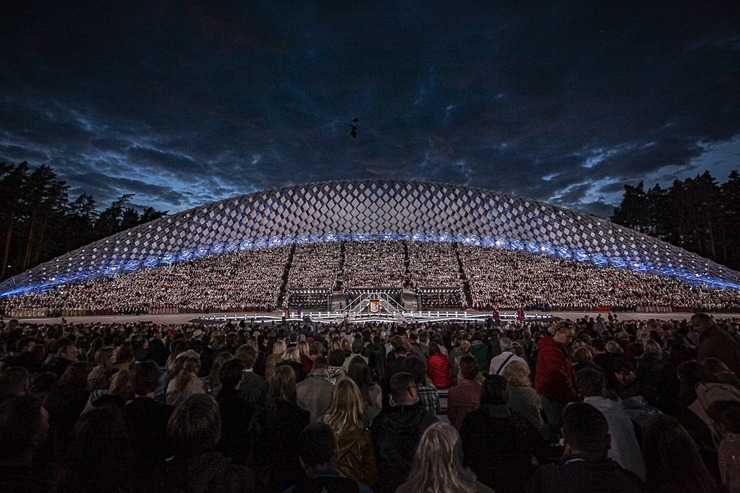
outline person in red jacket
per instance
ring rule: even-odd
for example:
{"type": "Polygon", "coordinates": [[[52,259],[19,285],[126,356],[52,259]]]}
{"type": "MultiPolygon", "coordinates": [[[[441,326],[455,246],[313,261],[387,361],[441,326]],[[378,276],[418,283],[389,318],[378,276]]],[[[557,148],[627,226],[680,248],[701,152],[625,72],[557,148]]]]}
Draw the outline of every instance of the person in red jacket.
{"type": "Polygon", "coordinates": [[[446,389],[452,386],[453,382],[451,377],[449,361],[447,356],[441,353],[438,343],[431,343],[429,346],[429,358],[427,364],[427,373],[433,384],[438,389],[446,389]]]}
{"type": "Polygon", "coordinates": [[[537,345],[538,353],[534,387],[540,396],[548,423],[552,438],[556,439],[562,425],[562,414],[565,407],[569,402],[574,402],[580,400],[576,385],[576,380],[570,350],[570,343],[576,331],[570,321],[561,321],[553,325],[549,330],[551,337],[543,337],[537,345]]]}

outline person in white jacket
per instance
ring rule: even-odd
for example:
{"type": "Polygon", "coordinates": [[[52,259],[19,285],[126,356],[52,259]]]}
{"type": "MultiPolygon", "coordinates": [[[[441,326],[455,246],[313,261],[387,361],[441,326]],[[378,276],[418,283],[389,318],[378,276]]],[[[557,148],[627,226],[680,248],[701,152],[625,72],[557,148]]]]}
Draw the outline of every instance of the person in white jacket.
{"type": "Polygon", "coordinates": [[[635,434],[633,422],[622,406],[621,401],[608,398],[604,396],[605,382],[604,375],[600,370],[593,368],[586,368],[577,372],[577,384],[579,391],[584,396],[584,401],[599,410],[607,419],[611,441],[608,456],[618,463],[624,468],[631,471],[645,481],[645,465],[643,456],[635,434]]]}

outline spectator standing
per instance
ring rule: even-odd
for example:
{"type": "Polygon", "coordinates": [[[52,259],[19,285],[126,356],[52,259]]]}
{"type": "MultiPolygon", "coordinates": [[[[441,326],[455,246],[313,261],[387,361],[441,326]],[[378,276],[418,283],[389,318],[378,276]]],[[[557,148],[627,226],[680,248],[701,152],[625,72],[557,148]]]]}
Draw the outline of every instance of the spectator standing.
{"type": "Polygon", "coordinates": [[[300,434],[298,438],[298,452],[301,464],[306,477],[287,489],[284,493],[317,492],[352,491],[359,493],[373,493],[369,487],[354,480],[343,477],[336,467],[336,446],[335,435],[327,424],[320,422],[316,422],[307,426],[300,434]]]}
{"type": "Polygon", "coordinates": [[[721,480],[723,484],[730,493],[740,492],[740,403],[735,401],[716,401],[708,407],[707,412],[714,422],[722,438],[718,448],[718,462],[721,480]]]}
{"type": "Polygon", "coordinates": [[[489,487],[477,480],[475,473],[463,465],[463,460],[461,442],[459,434],[450,424],[439,422],[431,425],[426,429],[420,440],[408,480],[397,489],[396,493],[435,493],[445,491],[467,493],[494,493],[489,487]]]}
{"type": "Polygon", "coordinates": [[[253,370],[254,365],[260,355],[255,347],[248,345],[242,345],[235,351],[235,357],[241,360],[245,365],[244,373],[239,386],[239,392],[241,397],[245,400],[255,405],[256,410],[262,411],[266,408],[269,394],[269,385],[267,381],[253,370]]]}
{"type": "Polygon", "coordinates": [[[50,371],[55,373],[61,377],[62,375],[71,364],[78,361],[78,348],[68,339],[60,339],[54,344],[59,346],[56,354],[51,354],[41,369],[42,372],[50,371]]]}
{"type": "Polygon", "coordinates": [[[160,482],[160,491],[168,493],[190,492],[195,493],[242,493],[255,491],[254,478],[251,471],[245,466],[232,464],[230,460],[217,451],[215,447],[221,436],[221,423],[218,405],[213,398],[205,394],[195,394],[186,399],[174,412],[168,423],[167,431],[174,447],[175,454],[160,482]]]}
{"type": "Polygon", "coordinates": [[[566,405],[579,399],[569,348],[570,342],[574,336],[575,330],[571,322],[562,321],[553,325],[550,329],[551,336],[542,338],[537,345],[538,352],[534,387],[540,395],[550,431],[553,437],[558,435],[562,422],[562,413],[566,405]]]}
{"type": "Polygon", "coordinates": [[[378,467],[379,479],[376,489],[378,493],[394,492],[405,480],[410,470],[416,448],[423,433],[426,428],[437,421],[436,417],[428,413],[424,407],[420,405],[416,386],[413,376],[406,372],[399,372],[392,377],[390,383],[391,395],[394,404],[383,410],[374,420],[371,428],[378,467]]]}
{"type": "Polygon", "coordinates": [[[175,373],[167,388],[166,400],[167,404],[176,407],[192,395],[205,393],[205,383],[198,376],[200,368],[200,359],[197,353],[191,349],[178,355],[174,364],[175,373]]]}
{"type": "Polygon", "coordinates": [[[331,397],[334,386],[334,379],[330,378],[328,372],[328,361],[326,357],[322,355],[317,357],[313,362],[313,369],[303,381],[296,384],[297,404],[303,409],[310,412],[310,421],[314,422],[320,419],[324,414],[328,408],[331,401],[331,397]]]}
{"type": "Polygon", "coordinates": [[[157,484],[156,479],[165,468],[165,460],[172,455],[172,446],[166,431],[168,421],[174,411],[173,407],[158,403],[154,398],[160,374],[159,367],[152,361],[146,361],[139,364],[132,378],[132,385],[134,398],[126,404],[123,410],[123,415],[133,451],[146,489],[151,489],[157,484]]]}
{"type": "Polygon", "coordinates": [[[68,452],[62,460],[55,478],[53,490],[56,493],[78,492],[87,493],[111,493],[123,491],[135,491],[141,478],[138,474],[120,408],[116,405],[111,404],[90,411],[81,415],[75,427],[68,452]]]}
{"type": "Polygon", "coordinates": [[[371,370],[367,362],[361,358],[356,358],[350,363],[347,375],[350,378],[356,383],[359,389],[364,403],[363,420],[366,425],[370,426],[374,418],[379,414],[383,404],[383,395],[381,387],[373,381],[371,370]]]}
{"type": "Polygon", "coordinates": [[[222,437],[215,448],[225,456],[231,458],[235,464],[246,464],[251,455],[253,444],[253,426],[250,430],[250,425],[255,414],[255,405],[241,398],[239,391],[239,385],[244,374],[245,364],[237,357],[224,363],[220,371],[221,390],[216,398],[221,419],[222,437]]]}
{"type": "Polygon", "coordinates": [[[475,472],[479,480],[499,493],[513,493],[521,491],[525,481],[533,474],[532,456],[536,457],[541,464],[551,462],[556,454],[535,428],[524,417],[513,411],[506,404],[507,383],[504,377],[499,375],[488,375],[484,381],[480,407],[468,413],[464,418],[460,433],[462,441],[465,464],[475,472]]]}
{"type": "Polygon", "coordinates": [[[472,356],[466,355],[460,359],[460,367],[462,378],[459,384],[451,388],[448,393],[447,417],[458,433],[462,426],[463,420],[468,413],[476,409],[480,406],[482,387],[476,380],[478,373],[477,362],[472,356]]]}
{"type": "Polygon", "coordinates": [[[109,380],[113,373],[118,370],[114,367],[115,361],[115,348],[111,346],[105,346],[100,348],[94,356],[97,364],[92,370],[88,376],[88,387],[90,391],[108,388],[109,380]]]}
{"type": "Polygon", "coordinates": [[[260,456],[267,460],[270,474],[267,478],[266,491],[271,492],[280,492],[301,479],[303,474],[298,458],[298,437],[300,433],[310,422],[310,413],[302,409],[297,405],[296,385],[295,375],[292,368],[287,365],[280,365],[276,370],[275,375],[270,381],[271,402],[265,414],[267,426],[263,444],[259,450],[260,456]]]}
{"type": "Polygon", "coordinates": [[[650,418],[644,425],[642,445],[646,467],[646,488],[649,493],[719,493],[714,480],[708,471],[699,453],[698,447],[687,431],[675,418],[660,414],[650,418]]]}
{"type": "Polygon", "coordinates": [[[546,465],[539,468],[532,479],[526,483],[526,493],[552,493],[590,491],[604,493],[638,493],[643,491],[643,484],[637,476],[630,472],[621,468],[616,462],[608,458],[607,454],[610,440],[607,420],[601,412],[589,404],[579,402],[568,405],[565,409],[563,417],[563,437],[565,446],[563,459],[561,465],[546,465]]]}
{"type": "Polygon", "coordinates": [[[345,357],[344,361],[342,365],[346,374],[349,367],[349,365],[353,359],[358,357],[363,358],[367,363],[368,359],[362,354],[365,346],[363,338],[360,336],[356,336],[352,343],[351,348],[351,354],[345,357]]]}
{"type": "Polygon", "coordinates": [[[506,380],[508,385],[507,392],[507,406],[527,419],[540,433],[542,437],[546,440],[550,438],[549,431],[542,418],[542,403],[539,396],[532,386],[531,380],[529,376],[529,368],[516,360],[505,366],[502,375],[506,380]]]}
{"type": "Polygon", "coordinates": [[[513,361],[517,361],[525,365],[529,368],[527,361],[513,352],[514,343],[509,337],[502,337],[499,341],[502,352],[498,355],[492,358],[490,364],[488,374],[502,374],[506,366],[513,361]]]}
{"type": "Polygon", "coordinates": [[[335,436],[337,447],[337,469],[343,476],[373,487],[377,480],[377,468],[371,433],[362,420],[363,410],[363,402],[359,389],[352,379],[343,376],[336,384],[333,389],[330,406],[323,416],[322,421],[330,426],[335,436]]]}
{"type": "Polygon", "coordinates": [[[450,366],[447,356],[441,353],[438,343],[432,342],[429,346],[429,359],[427,362],[427,373],[434,387],[438,389],[446,389],[451,387],[453,383],[450,366]]]}
{"type": "Polygon", "coordinates": [[[414,378],[419,401],[426,409],[430,414],[435,415],[441,413],[441,406],[438,392],[435,386],[429,382],[427,375],[427,369],[425,363],[416,356],[409,356],[404,359],[401,371],[411,373],[414,378]]]}
{"type": "Polygon", "coordinates": [[[700,344],[697,351],[697,360],[700,362],[709,357],[716,357],[725,363],[734,374],[740,374],[740,343],[728,333],[720,328],[709,315],[702,313],[696,313],[690,318],[689,322],[692,331],[698,333],[700,337],[700,344]]]}
{"type": "Polygon", "coordinates": [[[275,371],[278,364],[282,359],[282,354],[286,351],[287,347],[285,341],[281,339],[277,339],[273,345],[271,354],[267,357],[265,365],[265,377],[268,381],[275,375],[275,371]]]}
{"type": "Polygon", "coordinates": [[[608,456],[626,469],[630,470],[644,480],[645,476],[645,466],[641,450],[636,436],[633,422],[622,406],[620,401],[615,401],[604,396],[605,384],[603,373],[599,370],[591,368],[586,368],[577,373],[577,382],[579,390],[584,397],[584,402],[590,404],[600,411],[606,417],[611,441],[608,456]]]}
{"type": "Polygon", "coordinates": [[[45,442],[49,429],[48,414],[39,400],[31,396],[13,396],[0,403],[0,491],[8,492],[43,493],[49,492],[50,483],[41,473],[33,468],[32,464],[38,448],[45,442]]]}

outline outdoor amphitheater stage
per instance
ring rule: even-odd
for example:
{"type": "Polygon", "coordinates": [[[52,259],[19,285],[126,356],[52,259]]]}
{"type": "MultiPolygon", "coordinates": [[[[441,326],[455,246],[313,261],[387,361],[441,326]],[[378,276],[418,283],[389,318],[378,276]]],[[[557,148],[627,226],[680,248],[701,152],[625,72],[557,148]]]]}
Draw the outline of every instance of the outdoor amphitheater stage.
{"type": "MultiPolygon", "coordinates": [[[[18,320],[22,323],[54,325],[62,323],[63,318],[69,324],[114,324],[137,323],[170,324],[178,325],[190,323],[208,325],[242,321],[260,323],[281,323],[284,318],[284,312],[274,312],[256,312],[195,314],[191,313],[181,314],[131,315],[108,315],[32,318],[22,318],[18,320]]],[[[389,320],[386,316],[365,317],[360,321],[351,319],[351,323],[386,323],[393,322],[403,324],[446,323],[476,324],[483,323],[491,316],[490,312],[471,311],[434,311],[415,312],[422,315],[412,320],[389,320]]],[[[693,313],[681,312],[651,313],[641,312],[613,312],[619,320],[687,320],[693,313]]],[[[533,312],[526,313],[526,321],[565,319],[575,320],[585,317],[607,316],[609,312],[533,312]]],[[[344,318],[343,312],[336,312],[334,317],[326,317],[327,312],[303,311],[300,316],[294,310],[286,321],[293,323],[305,322],[318,323],[341,322],[344,318]]],[[[502,321],[515,320],[516,316],[514,312],[503,311],[499,314],[502,321]]],[[[740,318],[740,313],[713,313],[714,318],[740,318]]]]}

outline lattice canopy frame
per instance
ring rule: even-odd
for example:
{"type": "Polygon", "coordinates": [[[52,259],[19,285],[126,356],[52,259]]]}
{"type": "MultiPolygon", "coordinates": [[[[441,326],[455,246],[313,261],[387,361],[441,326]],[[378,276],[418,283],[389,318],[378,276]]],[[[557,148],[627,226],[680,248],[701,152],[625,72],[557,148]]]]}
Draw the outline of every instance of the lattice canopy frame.
{"type": "Polygon", "coordinates": [[[488,247],[513,249],[672,277],[694,284],[702,283],[715,287],[740,289],[740,273],[674,246],[607,221],[534,200],[488,190],[439,183],[373,180],[314,183],[259,192],[215,202],[156,220],[116,234],[63,255],[0,283],[0,296],[33,291],[43,291],[58,285],[241,250],[266,248],[293,243],[372,239],[453,242],[488,247]]]}

